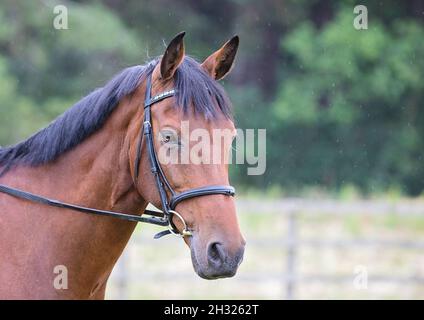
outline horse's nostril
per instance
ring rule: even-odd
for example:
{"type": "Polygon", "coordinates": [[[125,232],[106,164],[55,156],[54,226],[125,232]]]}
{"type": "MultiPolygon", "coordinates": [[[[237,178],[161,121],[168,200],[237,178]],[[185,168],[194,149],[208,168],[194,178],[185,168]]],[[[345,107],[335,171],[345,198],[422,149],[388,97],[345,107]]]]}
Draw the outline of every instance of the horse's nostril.
{"type": "Polygon", "coordinates": [[[224,263],[225,259],[225,255],[224,248],[222,244],[218,242],[214,242],[210,244],[209,244],[207,252],[208,258],[208,262],[215,268],[219,267],[224,263]]]}

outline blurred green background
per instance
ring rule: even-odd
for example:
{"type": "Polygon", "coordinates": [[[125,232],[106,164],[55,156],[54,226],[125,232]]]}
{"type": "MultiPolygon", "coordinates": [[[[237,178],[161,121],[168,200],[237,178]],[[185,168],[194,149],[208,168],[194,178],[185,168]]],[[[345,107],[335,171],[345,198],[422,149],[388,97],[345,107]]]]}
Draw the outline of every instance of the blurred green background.
{"type": "Polygon", "coordinates": [[[419,0],[360,1],[368,8],[368,30],[356,30],[353,26],[355,1],[317,0],[234,0],[216,1],[194,0],[100,0],[96,1],[2,0],[0,4],[0,146],[15,143],[41,128],[95,88],[101,86],[123,67],[144,63],[163,53],[166,43],[179,31],[186,30],[186,52],[201,61],[236,33],[240,36],[241,42],[235,68],[223,83],[234,104],[237,128],[265,128],[267,132],[267,168],[264,175],[248,176],[243,165],[231,166],[232,182],[242,196],[236,199],[241,225],[248,244],[244,261],[236,278],[211,281],[198,279],[192,269],[188,249],[173,238],[154,243],[149,240],[157,229],[139,225],[112,276],[107,295],[111,298],[424,298],[424,202],[422,197],[424,184],[424,2],[419,0]],[[53,29],[54,5],[65,5],[69,11],[68,30],[53,29]],[[367,268],[370,278],[367,290],[357,289],[353,283],[356,268],[362,265],[367,268]]]}
{"type": "Polygon", "coordinates": [[[355,1],[300,1],[266,0],[262,1],[240,0],[216,1],[189,0],[123,1],[110,0],[96,1],[24,1],[2,0],[0,6],[0,146],[16,142],[43,126],[93,89],[102,85],[123,67],[143,63],[163,52],[165,43],[180,30],[187,30],[186,45],[188,54],[202,60],[234,34],[240,34],[241,44],[235,68],[224,83],[234,104],[238,128],[267,128],[267,170],[263,176],[247,176],[244,166],[234,166],[232,173],[234,183],[247,189],[271,190],[276,193],[289,195],[310,190],[324,190],[331,193],[338,193],[346,188],[362,195],[390,192],[414,196],[422,194],[424,183],[424,107],[424,33],[423,16],[424,6],[422,1],[366,1],[369,19],[368,30],[357,31],[353,26],[355,1]],[[54,30],[53,25],[55,4],[64,4],[68,9],[69,30],[54,30]]]}

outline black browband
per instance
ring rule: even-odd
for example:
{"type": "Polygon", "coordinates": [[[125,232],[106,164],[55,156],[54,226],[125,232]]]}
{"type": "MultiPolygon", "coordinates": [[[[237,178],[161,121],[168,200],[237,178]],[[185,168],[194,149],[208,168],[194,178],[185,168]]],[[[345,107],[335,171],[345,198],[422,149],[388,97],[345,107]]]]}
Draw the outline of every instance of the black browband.
{"type": "Polygon", "coordinates": [[[166,91],[151,98],[151,92],[152,86],[150,73],[147,79],[144,107],[144,118],[141,132],[137,147],[137,151],[134,168],[134,183],[137,184],[139,174],[143,137],[145,137],[151,171],[154,176],[158,192],[160,196],[162,211],[145,210],[143,215],[148,215],[148,217],[122,213],[113,211],[101,210],[74,205],[51,199],[20,190],[0,184],[0,192],[18,198],[54,207],[63,208],[90,214],[102,215],[121,219],[129,221],[140,222],[163,226],[168,226],[168,230],[157,233],[154,238],[157,239],[168,234],[173,234],[183,236],[191,236],[191,232],[188,228],[183,218],[175,209],[180,202],[195,197],[222,194],[220,195],[235,196],[235,189],[231,186],[209,186],[192,189],[180,193],[176,193],[171,186],[164,173],[159,163],[155,152],[151,119],[151,106],[158,102],[175,95],[175,90],[166,91]],[[183,227],[182,232],[178,230],[173,221],[175,215],[182,223],[183,227]],[[171,196],[169,200],[166,189],[170,192],[171,196]]]}

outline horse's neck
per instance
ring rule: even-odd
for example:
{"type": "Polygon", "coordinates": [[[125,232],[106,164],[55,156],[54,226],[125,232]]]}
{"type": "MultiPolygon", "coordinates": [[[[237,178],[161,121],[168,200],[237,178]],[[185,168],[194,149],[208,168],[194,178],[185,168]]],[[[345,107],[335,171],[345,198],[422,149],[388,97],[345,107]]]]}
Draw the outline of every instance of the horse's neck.
{"type": "MultiPolygon", "coordinates": [[[[45,282],[46,295],[68,295],[78,297],[87,297],[91,294],[96,294],[96,287],[103,291],[102,286],[133,232],[136,223],[106,217],[96,216],[33,204],[20,200],[0,196],[0,256],[12,259],[11,264],[19,275],[31,287],[31,282],[25,275],[19,273],[32,268],[38,273],[38,284],[45,282]],[[55,275],[54,268],[58,265],[65,265],[68,271],[70,290],[58,291],[51,285],[55,275]]],[[[141,212],[147,206],[134,188],[129,168],[128,145],[125,127],[119,133],[119,123],[114,123],[112,118],[105,127],[51,164],[33,168],[17,168],[2,178],[0,182],[51,198],[79,205],[101,209],[135,213],[141,212]]],[[[0,288],[5,280],[0,276],[0,288]]],[[[43,292],[39,288],[31,288],[38,292],[43,292]]]]}

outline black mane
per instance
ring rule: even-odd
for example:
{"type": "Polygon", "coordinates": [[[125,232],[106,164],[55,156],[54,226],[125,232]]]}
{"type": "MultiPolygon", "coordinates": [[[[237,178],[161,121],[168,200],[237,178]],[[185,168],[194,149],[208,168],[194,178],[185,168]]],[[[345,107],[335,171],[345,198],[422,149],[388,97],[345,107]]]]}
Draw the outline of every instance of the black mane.
{"type": "MultiPolygon", "coordinates": [[[[132,93],[151,73],[159,60],[157,59],[145,65],[126,68],[116,75],[103,87],[95,90],[75,104],[46,127],[25,140],[11,146],[0,148],[0,166],[4,168],[0,175],[12,167],[18,165],[37,166],[53,161],[79,144],[102,127],[122,98],[132,93]]],[[[223,89],[217,82],[207,75],[194,59],[186,57],[176,72],[174,79],[174,84],[176,91],[177,105],[187,111],[188,106],[193,103],[196,112],[203,114],[208,118],[213,118],[221,111],[226,117],[231,118],[230,103],[223,89]],[[214,107],[217,102],[220,110],[214,107]]]]}

